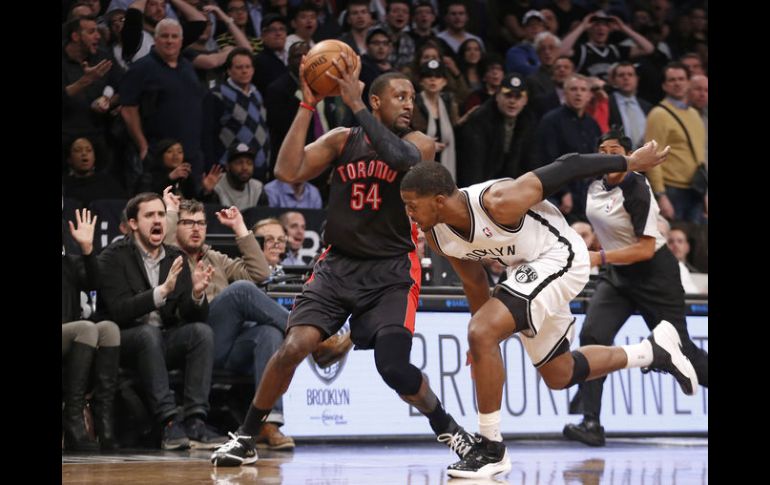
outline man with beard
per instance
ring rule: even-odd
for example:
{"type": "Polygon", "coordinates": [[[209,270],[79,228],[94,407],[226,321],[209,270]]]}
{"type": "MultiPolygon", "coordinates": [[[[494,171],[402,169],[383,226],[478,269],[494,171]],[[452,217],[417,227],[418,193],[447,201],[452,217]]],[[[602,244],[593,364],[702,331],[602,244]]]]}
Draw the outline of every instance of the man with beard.
{"type": "Polygon", "coordinates": [[[234,206],[243,211],[257,205],[261,200],[265,201],[262,182],[253,178],[255,153],[243,142],[229,149],[225,176],[220,179],[214,189],[219,204],[227,206],[234,206]]]}
{"type": "Polygon", "coordinates": [[[168,450],[195,447],[211,447],[223,441],[204,422],[209,409],[214,341],[211,329],[206,323],[209,307],[205,292],[211,281],[214,268],[198,261],[192,271],[185,261],[185,256],[179,249],[163,244],[167,226],[165,205],[159,194],[142,193],[129,200],[126,207],[127,220],[133,234],[131,238],[122,239],[105,248],[98,258],[102,276],[102,299],[106,312],[121,329],[121,366],[132,368],[137,374],[155,421],[162,427],[161,447],[168,450]],[[169,386],[168,369],[182,368],[184,372],[183,412],[178,412],[174,393],[169,386]]]}
{"type": "MultiPolygon", "coordinates": [[[[66,43],[62,51],[62,153],[66,155],[64,151],[76,138],[89,137],[98,155],[99,169],[110,165],[112,155],[105,140],[105,131],[109,120],[108,113],[118,103],[118,96],[105,96],[105,88],[111,86],[113,90],[118,86],[122,72],[118,66],[113,66],[113,62],[97,49],[101,37],[95,20],[92,16],[70,20],[65,26],[66,43]]],[[[66,170],[63,162],[62,171],[66,170]]]]}
{"type": "Polygon", "coordinates": [[[299,71],[303,101],[279,152],[275,173],[277,178],[290,183],[311,179],[332,166],[330,201],[324,239],[331,245],[315,265],[313,275],[295,301],[289,320],[286,340],[271,359],[242,425],[228,442],[212,454],[211,461],[216,466],[239,466],[257,461],[255,441],[276,400],[288,389],[297,366],[325,340],[336,333],[350,316],[351,340],[361,349],[373,349],[376,367],[386,384],[427,417],[440,442],[444,442],[462,458],[473,445],[473,438],[448,415],[420,370],[409,362],[420,284],[420,271],[416,251],[417,229],[410,223],[400,202],[399,184],[406,171],[421,160],[434,160],[434,139],[409,129],[416,91],[406,75],[388,72],[372,83],[370,100],[373,114],[367,110],[362,99],[363,83],[358,80],[362,62],[352,63],[343,52],[344,63],[333,61],[342,77],[330,76],[338,81],[343,102],[351,109],[360,126],[336,128],[305,147],[305,136],[319,98],[304,82],[304,60],[299,71]]]}
{"type": "MultiPolygon", "coordinates": [[[[242,257],[233,259],[205,244],[207,221],[203,204],[193,200],[180,200],[167,188],[163,193],[167,207],[166,220],[169,228],[165,243],[176,245],[186,254],[191,271],[197,263],[203,263],[213,268],[211,283],[206,289],[206,295],[211,304],[207,322],[214,332],[214,367],[240,374],[252,375],[256,386],[260,383],[267,362],[283,341],[288,315],[288,311],[256,286],[264,281],[269,274],[268,263],[253,233],[248,230],[239,209],[234,205],[215,214],[221,224],[231,229],[235,235],[235,242],[242,257]]],[[[294,441],[280,432],[278,427],[284,424],[282,400],[278,399],[273,407],[256,441],[265,444],[271,449],[294,449],[294,441]]]]}

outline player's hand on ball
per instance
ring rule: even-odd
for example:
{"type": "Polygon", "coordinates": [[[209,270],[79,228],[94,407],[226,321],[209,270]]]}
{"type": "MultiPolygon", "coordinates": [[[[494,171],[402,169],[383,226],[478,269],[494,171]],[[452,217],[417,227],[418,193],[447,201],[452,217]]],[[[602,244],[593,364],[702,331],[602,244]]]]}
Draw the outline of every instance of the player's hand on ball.
{"type": "Polygon", "coordinates": [[[314,92],[309,86],[305,80],[305,74],[304,76],[305,66],[305,60],[307,56],[303,55],[301,61],[299,69],[299,76],[300,86],[303,96],[303,101],[308,104],[314,106],[320,101],[323,97],[314,92]]]}
{"type": "Polygon", "coordinates": [[[325,368],[330,366],[342,359],[350,350],[353,344],[350,338],[350,331],[342,335],[333,335],[320,344],[312,354],[313,359],[317,363],[319,367],[325,368]]]}
{"type": "Polygon", "coordinates": [[[338,82],[340,89],[340,94],[344,103],[350,107],[357,102],[363,103],[362,98],[364,83],[359,80],[359,76],[361,69],[360,57],[356,63],[344,52],[339,55],[344,62],[340,62],[336,59],[331,60],[341,74],[340,78],[328,71],[325,74],[338,82]]]}

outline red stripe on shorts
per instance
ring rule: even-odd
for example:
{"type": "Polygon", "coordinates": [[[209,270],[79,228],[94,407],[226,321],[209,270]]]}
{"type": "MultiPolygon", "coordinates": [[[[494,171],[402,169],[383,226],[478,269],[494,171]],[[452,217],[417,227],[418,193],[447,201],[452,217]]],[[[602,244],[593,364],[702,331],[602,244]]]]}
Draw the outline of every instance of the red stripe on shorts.
{"type": "MultiPolygon", "coordinates": [[[[409,253],[409,257],[411,265],[410,270],[410,275],[413,281],[408,297],[407,308],[404,323],[404,325],[413,335],[415,326],[415,318],[418,305],[421,283],[421,265],[415,249],[409,253]]],[[[417,228],[416,224],[412,223],[411,237],[416,249],[417,246],[417,228]]]]}

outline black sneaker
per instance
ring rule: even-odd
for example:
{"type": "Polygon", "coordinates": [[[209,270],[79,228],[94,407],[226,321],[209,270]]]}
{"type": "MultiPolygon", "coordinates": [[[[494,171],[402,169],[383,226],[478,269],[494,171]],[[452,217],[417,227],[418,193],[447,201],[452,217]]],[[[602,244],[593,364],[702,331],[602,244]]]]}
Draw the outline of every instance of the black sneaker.
{"type": "Polygon", "coordinates": [[[466,454],[464,458],[448,467],[448,474],[451,477],[462,478],[490,478],[497,474],[509,472],[512,466],[507,454],[507,450],[503,442],[494,442],[476,433],[475,437],[476,443],[470,451],[466,454]]]}
{"type": "Polygon", "coordinates": [[[459,458],[463,459],[475,444],[478,442],[474,436],[467,432],[452,419],[449,431],[438,435],[437,437],[437,441],[444,443],[452,450],[457,453],[459,458]]]}
{"type": "Polygon", "coordinates": [[[567,439],[581,442],[587,445],[599,447],[605,445],[605,436],[604,429],[596,419],[584,418],[580,424],[566,424],[563,430],[563,434],[567,439]]]}
{"type": "Polygon", "coordinates": [[[163,450],[178,450],[190,448],[190,442],[182,424],[177,418],[172,418],[164,427],[162,431],[161,446],[163,450]]]}
{"type": "Polygon", "coordinates": [[[227,442],[227,436],[223,436],[216,432],[212,427],[207,425],[200,417],[187,418],[184,423],[185,427],[185,431],[190,441],[190,447],[196,449],[214,449],[227,442]]]}
{"type": "Polygon", "coordinates": [[[231,439],[226,443],[215,450],[211,457],[211,461],[214,466],[233,467],[256,462],[258,458],[255,441],[253,437],[234,433],[228,433],[231,439]]]}
{"type": "Polygon", "coordinates": [[[675,378],[686,395],[695,395],[698,387],[698,379],[694,368],[689,360],[682,352],[680,339],[678,333],[671,323],[662,320],[653,330],[648,339],[651,343],[653,352],[653,361],[647,369],[642,369],[643,372],[655,371],[669,373],[675,378]]]}

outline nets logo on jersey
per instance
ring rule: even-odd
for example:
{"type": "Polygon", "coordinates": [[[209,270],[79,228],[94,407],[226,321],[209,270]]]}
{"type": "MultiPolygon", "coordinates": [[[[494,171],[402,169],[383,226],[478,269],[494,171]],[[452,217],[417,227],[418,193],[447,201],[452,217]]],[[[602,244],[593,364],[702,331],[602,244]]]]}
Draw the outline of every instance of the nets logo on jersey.
{"type": "Polygon", "coordinates": [[[484,227],[482,230],[483,234],[488,238],[492,238],[493,236],[492,232],[489,227],[484,227]]]}
{"type": "Polygon", "coordinates": [[[522,283],[529,283],[537,280],[538,276],[537,272],[529,265],[521,265],[516,271],[514,277],[517,282],[522,283]]]}
{"type": "Polygon", "coordinates": [[[616,199],[615,197],[611,197],[608,201],[604,209],[605,211],[605,213],[609,214],[611,211],[616,201],[616,199]]]}

